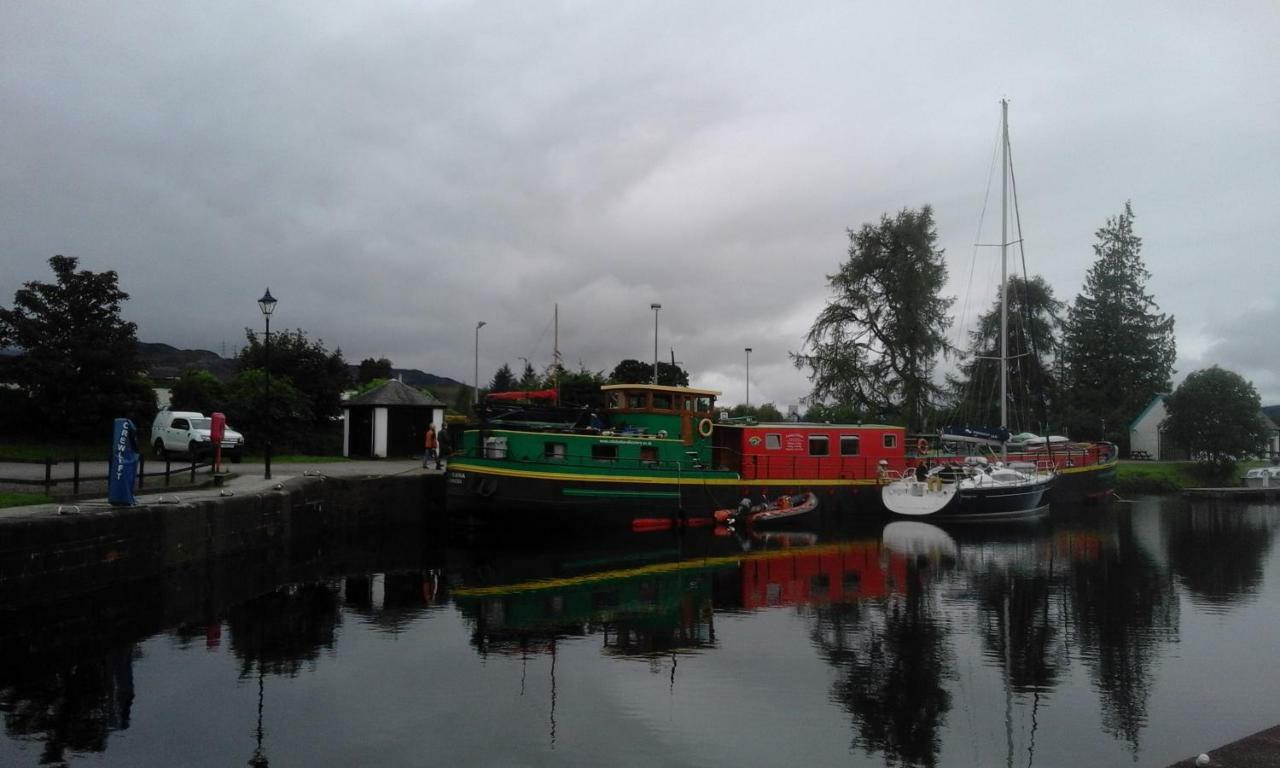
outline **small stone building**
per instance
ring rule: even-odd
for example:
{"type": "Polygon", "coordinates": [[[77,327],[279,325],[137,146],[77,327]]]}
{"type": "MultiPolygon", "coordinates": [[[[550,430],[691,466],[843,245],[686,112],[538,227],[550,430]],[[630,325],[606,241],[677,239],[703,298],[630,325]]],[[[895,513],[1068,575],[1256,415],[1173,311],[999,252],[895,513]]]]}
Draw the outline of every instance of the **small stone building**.
{"type": "Polygon", "coordinates": [[[355,458],[375,457],[380,458],[421,455],[424,449],[423,440],[427,425],[431,424],[439,431],[443,423],[446,405],[434,397],[395,380],[390,380],[381,386],[345,401],[342,406],[344,413],[344,456],[355,458]]]}

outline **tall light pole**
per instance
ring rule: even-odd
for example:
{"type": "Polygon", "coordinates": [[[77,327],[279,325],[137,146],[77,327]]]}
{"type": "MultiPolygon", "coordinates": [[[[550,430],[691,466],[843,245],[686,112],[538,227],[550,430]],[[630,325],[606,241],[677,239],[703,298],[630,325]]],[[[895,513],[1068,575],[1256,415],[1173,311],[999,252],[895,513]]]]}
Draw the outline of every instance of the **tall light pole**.
{"type": "Polygon", "coordinates": [[[265,384],[266,398],[265,415],[263,433],[265,437],[264,446],[264,479],[271,479],[271,439],[270,435],[271,413],[270,388],[270,351],[271,347],[270,326],[270,318],[278,301],[271,294],[268,286],[263,296],[258,301],[266,326],[264,347],[265,351],[265,384]]]}
{"type": "Polygon", "coordinates": [[[658,384],[658,312],[663,306],[659,303],[651,303],[650,307],[654,312],[655,321],[654,330],[654,362],[653,383],[658,384]]]}
{"type": "Polygon", "coordinates": [[[486,321],[478,321],[475,330],[475,362],[474,375],[473,406],[478,403],[478,348],[479,330],[486,325],[486,321]]]}
{"type": "Polygon", "coordinates": [[[746,359],[746,393],[745,404],[749,409],[750,401],[749,393],[750,383],[749,379],[750,375],[750,355],[752,351],[751,347],[745,347],[746,359]]]}

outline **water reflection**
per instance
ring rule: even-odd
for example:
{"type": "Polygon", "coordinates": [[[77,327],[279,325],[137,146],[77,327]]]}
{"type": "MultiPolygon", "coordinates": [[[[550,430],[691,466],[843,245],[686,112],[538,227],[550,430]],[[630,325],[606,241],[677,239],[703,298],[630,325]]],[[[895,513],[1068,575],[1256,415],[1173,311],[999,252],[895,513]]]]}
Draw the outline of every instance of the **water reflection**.
{"type": "Polygon", "coordinates": [[[1180,582],[1196,598],[1222,609],[1255,594],[1262,583],[1263,563],[1271,549],[1277,520],[1276,508],[1255,504],[1246,505],[1194,504],[1184,514],[1161,516],[1161,522],[1167,536],[1169,561],[1180,582]]]}
{"type": "MultiPolygon", "coordinates": [[[[583,715],[582,692],[575,689],[569,710],[557,702],[557,677],[586,675],[627,680],[636,660],[671,673],[665,706],[680,707],[675,669],[697,664],[696,680],[730,702],[756,694],[742,671],[742,635],[771,645],[765,657],[803,661],[797,685],[768,690],[771,707],[839,722],[838,755],[805,746],[798,754],[823,764],[851,751],[894,766],[973,764],[970,753],[999,754],[1010,764],[1020,744],[1029,765],[1046,749],[1052,765],[1071,754],[1072,743],[1104,744],[1103,757],[1140,760],[1152,725],[1177,714],[1161,708],[1159,684],[1188,625],[1182,613],[1240,614],[1258,595],[1278,593],[1265,577],[1276,568],[1274,546],[1280,512],[1269,506],[1191,506],[1170,503],[1058,511],[1048,519],[1022,526],[943,526],[911,521],[738,537],[708,531],[591,540],[472,537],[430,556],[424,548],[354,561],[346,551],[289,568],[231,563],[62,605],[5,613],[0,624],[0,706],[8,740],[39,743],[42,764],[62,764],[85,752],[111,765],[110,733],[130,728],[136,706],[135,667],[152,661],[148,637],[167,633],[173,654],[223,655],[234,663],[231,687],[256,690],[254,738],[213,762],[266,765],[279,754],[296,759],[300,729],[290,727],[291,687],[322,665],[393,664],[408,677],[421,663],[422,638],[396,645],[395,635],[460,630],[450,666],[431,672],[443,690],[481,689],[486,678],[464,660],[520,671],[523,694],[527,660],[547,664],[531,685],[549,684],[551,747],[572,751],[560,734],[615,728],[610,709],[583,715]],[[1051,712],[1055,728],[1038,727],[1051,712]]],[[[497,700],[479,694],[450,700],[459,721],[485,721],[497,700]]],[[[348,706],[394,706],[408,691],[385,681],[348,706]]],[[[391,739],[457,740],[455,732],[392,731],[391,739]]],[[[627,712],[642,718],[644,697],[638,696],[627,712]]],[[[1228,654],[1234,638],[1223,638],[1214,651],[1228,654]]]]}

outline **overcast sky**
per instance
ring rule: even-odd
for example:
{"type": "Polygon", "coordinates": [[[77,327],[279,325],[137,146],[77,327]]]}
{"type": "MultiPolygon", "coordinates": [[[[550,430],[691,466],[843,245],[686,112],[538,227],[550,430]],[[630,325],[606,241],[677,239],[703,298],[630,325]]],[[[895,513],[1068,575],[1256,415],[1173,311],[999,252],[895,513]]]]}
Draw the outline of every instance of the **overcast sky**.
{"type": "Polygon", "coordinates": [[[795,403],[808,392],[807,377],[788,361],[829,293],[825,279],[847,255],[847,231],[905,207],[933,204],[958,311],[967,319],[994,299],[995,250],[974,248],[997,133],[1000,98],[1007,97],[1029,271],[1045,276],[1062,300],[1075,298],[1093,257],[1094,231],[1131,199],[1155,300],[1177,320],[1178,376],[1217,363],[1253,380],[1267,404],[1280,403],[1280,313],[1275,275],[1280,234],[1280,3],[1026,3],[476,2],[8,2],[0,4],[0,303],[9,306],[22,281],[50,279],[50,255],[76,255],[85,269],[117,269],[140,340],[232,353],[262,320],[255,301],[268,285],[279,301],[272,328],[303,328],[354,362],[369,356],[471,382],[477,320],[482,383],[503,363],[551,362],[553,306],[560,306],[560,347],[568,366],[608,371],[622,358],[652,359],[655,301],[659,303],[660,356],[683,362],[694,384],[724,390],[723,403],[742,401],[746,347],[750,347],[751,402],[795,403]]]}

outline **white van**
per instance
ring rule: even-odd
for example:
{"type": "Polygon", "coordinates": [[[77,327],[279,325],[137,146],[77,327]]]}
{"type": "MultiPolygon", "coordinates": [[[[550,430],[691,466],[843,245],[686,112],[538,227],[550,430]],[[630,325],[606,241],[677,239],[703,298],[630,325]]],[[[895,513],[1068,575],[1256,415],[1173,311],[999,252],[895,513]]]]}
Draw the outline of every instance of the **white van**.
{"type": "MultiPolygon", "coordinates": [[[[211,439],[211,419],[198,412],[174,411],[165,410],[158,413],[153,424],[150,442],[156,456],[164,458],[173,453],[186,453],[193,459],[199,456],[213,454],[213,445],[211,439]]],[[[222,455],[236,464],[241,460],[244,441],[243,436],[228,425],[225,429],[222,441],[222,455]]]]}

